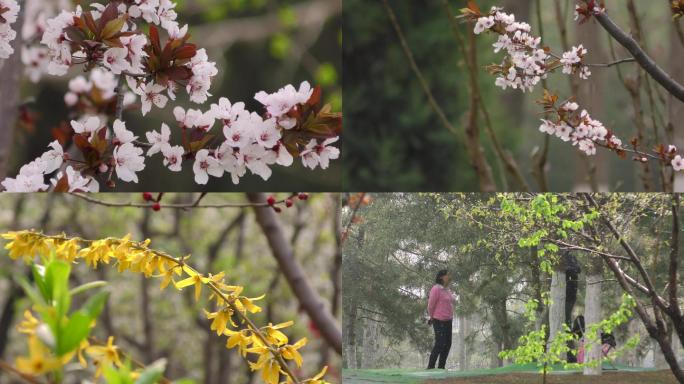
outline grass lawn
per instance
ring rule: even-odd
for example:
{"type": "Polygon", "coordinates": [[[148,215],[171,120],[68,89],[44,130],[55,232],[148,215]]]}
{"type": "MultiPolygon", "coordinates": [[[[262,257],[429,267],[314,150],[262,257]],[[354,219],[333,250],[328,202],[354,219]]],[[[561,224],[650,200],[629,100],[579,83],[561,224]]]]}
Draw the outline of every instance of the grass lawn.
{"type": "MultiPolygon", "coordinates": [[[[343,383],[348,384],[380,384],[385,383],[408,384],[529,384],[542,383],[542,377],[535,365],[511,365],[506,367],[466,371],[419,370],[397,369],[357,370],[343,370],[343,383]]],[[[605,370],[602,376],[583,376],[579,370],[564,370],[560,367],[555,368],[553,373],[547,376],[547,384],[585,384],[607,384],[611,383],[620,384],[677,384],[676,380],[669,370],[659,371],[618,366],[619,371],[605,370]]]]}

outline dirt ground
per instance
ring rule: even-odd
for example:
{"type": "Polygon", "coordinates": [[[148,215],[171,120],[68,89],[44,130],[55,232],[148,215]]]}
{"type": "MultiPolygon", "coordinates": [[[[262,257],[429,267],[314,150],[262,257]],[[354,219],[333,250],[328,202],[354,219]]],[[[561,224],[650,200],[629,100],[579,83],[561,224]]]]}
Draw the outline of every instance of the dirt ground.
{"type": "MultiPolygon", "coordinates": [[[[669,371],[645,372],[605,372],[600,376],[584,376],[580,374],[574,374],[552,375],[547,376],[547,384],[678,384],[673,374],[669,371]]],[[[542,376],[537,374],[529,374],[521,373],[519,374],[505,374],[467,378],[459,378],[436,380],[429,380],[424,383],[431,384],[542,384],[542,376]]]]}

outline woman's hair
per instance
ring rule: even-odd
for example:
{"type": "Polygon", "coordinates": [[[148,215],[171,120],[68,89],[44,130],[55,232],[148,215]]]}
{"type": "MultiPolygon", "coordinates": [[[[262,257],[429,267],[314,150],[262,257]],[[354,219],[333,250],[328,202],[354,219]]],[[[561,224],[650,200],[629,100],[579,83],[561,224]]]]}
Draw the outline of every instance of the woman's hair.
{"type": "Polygon", "coordinates": [[[442,281],[442,277],[446,276],[448,274],[448,270],[447,269],[443,269],[438,271],[436,277],[435,282],[438,284],[444,285],[444,282],[442,281]]]}

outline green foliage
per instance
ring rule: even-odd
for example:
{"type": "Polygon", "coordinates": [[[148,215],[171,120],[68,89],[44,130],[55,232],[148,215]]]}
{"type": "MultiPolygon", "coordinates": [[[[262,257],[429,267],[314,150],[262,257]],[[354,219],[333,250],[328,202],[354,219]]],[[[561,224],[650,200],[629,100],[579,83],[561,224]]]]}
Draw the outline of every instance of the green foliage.
{"type": "MultiPolygon", "coordinates": [[[[399,191],[430,190],[473,190],[477,183],[471,170],[463,141],[445,129],[426,100],[424,93],[410,68],[381,2],[370,2],[366,0],[344,0],[343,5],[345,42],[343,46],[345,118],[350,125],[345,134],[343,152],[347,190],[378,190],[399,191]]],[[[395,0],[390,2],[403,28],[410,47],[434,95],[450,120],[459,127],[464,123],[467,100],[466,78],[456,41],[451,33],[449,20],[445,15],[440,2],[422,2],[395,0]]]]}
{"type": "Polygon", "coordinates": [[[56,356],[64,356],[74,352],[88,336],[91,330],[91,325],[100,314],[103,309],[109,293],[105,291],[100,291],[89,297],[79,309],[70,313],[72,297],[89,289],[94,289],[104,286],[100,283],[81,286],[69,291],[69,277],[72,270],[67,262],[53,259],[45,260],[45,265],[31,264],[34,286],[24,279],[20,280],[22,286],[33,303],[43,322],[48,325],[50,334],[49,339],[54,339],[54,345],[47,345],[53,349],[56,356]]]}

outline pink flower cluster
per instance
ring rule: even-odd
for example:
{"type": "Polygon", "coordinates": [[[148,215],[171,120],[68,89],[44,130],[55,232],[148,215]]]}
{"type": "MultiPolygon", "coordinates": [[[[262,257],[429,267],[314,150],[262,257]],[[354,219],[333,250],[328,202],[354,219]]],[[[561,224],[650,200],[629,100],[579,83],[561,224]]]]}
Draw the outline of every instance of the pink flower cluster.
{"type": "MultiPolygon", "coordinates": [[[[222,143],[213,149],[201,149],[195,154],[193,168],[196,184],[207,184],[209,176],[222,177],[225,173],[230,175],[233,183],[238,184],[241,177],[245,175],[247,170],[267,180],[272,174],[271,165],[291,166],[294,158],[281,142],[282,130],[293,129],[297,121],[288,115],[308,101],[314,91],[308,82],[303,82],[297,91],[291,84],[270,95],[261,90],[254,98],[263,104],[267,112],[264,117],[254,112],[247,111],[243,102],[232,103],[226,98],[221,98],[217,104],[212,104],[209,110],[205,111],[175,107],[173,112],[180,129],[196,129],[202,132],[209,132],[217,121],[221,125],[222,143]]],[[[147,156],[161,153],[164,158],[163,163],[172,171],[180,171],[182,159],[188,156],[182,146],[170,144],[171,132],[167,124],[162,124],[160,131],[146,132],[147,140],[150,145],[147,156]]],[[[303,165],[312,169],[319,166],[325,170],[328,166],[330,160],[339,158],[339,149],[329,146],[339,138],[335,137],[320,143],[313,138],[301,154],[303,165]]]]}
{"type": "MultiPolygon", "coordinates": [[[[78,32],[73,32],[76,18],[82,18],[86,20],[92,15],[93,22],[97,23],[107,9],[104,5],[97,3],[90,4],[93,9],[87,16],[79,5],[73,12],[64,10],[58,15],[48,20],[40,42],[48,48],[48,56],[47,72],[53,75],[64,75],[71,65],[82,63],[97,64],[118,75],[125,75],[130,89],[141,97],[143,115],[150,111],[152,104],[162,109],[169,99],[174,100],[179,82],[169,80],[162,83],[157,82],[154,74],[146,71],[145,61],[149,56],[149,48],[159,41],[152,41],[144,34],[137,31],[137,22],[145,22],[163,27],[170,39],[184,41],[188,30],[188,25],[180,27],[176,20],[175,4],[168,0],[136,0],[131,4],[119,3],[116,9],[115,21],[122,20],[120,30],[116,30],[118,42],[103,46],[93,51],[85,49],[87,44],[74,44],[78,36],[78,32]]],[[[189,74],[188,78],[183,77],[182,82],[191,100],[196,103],[204,103],[210,95],[211,80],[218,72],[214,62],[209,62],[205,49],[200,49],[182,66],[189,74]]]]}
{"type": "Polygon", "coordinates": [[[10,26],[15,22],[17,18],[19,10],[19,4],[14,0],[0,0],[0,59],[7,59],[14,51],[10,44],[16,38],[16,33],[10,26]]]}
{"type": "MultiPolygon", "coordinates": [[[[218,121],[221,126],[222,142],[214,148],[203,148],[193,152],[180,145],[171,144],[171,129],[163,122],[159,131],[153,130],[145,133],[147,143],[140,142],[135,134],[127,129],[124,121],[114,120],[111,131],[106,125],[106,119],[95,116],[86,116],[79,120],[71,120],[71,127],[76,134],[85,138],[91,143],[104,139],[111,147],[111,157],[97,169],[97,173],[111,176],[114,172],[118,179],[125,182],[138,182],[137,173],[145,169],[145,159],[143,147],[147,147],[147,156],[162,154],[164,166],[174,172],[182,171],[182,161],[194,158],[193,168],[195,183],[206,184],[210,176],[219,177],[229,173],[235,185],[249,171],[267,180],[272,174],[271,165],[291,166],[294,158],[282,143],[282,131],[294,128],[290,115],[308,101],[314,91],[308,82],[303,82],[298,89],[289,85],[272,94],[260,92],[254,97],[264,105],[267,112],[264,116],[245,110],[243,102],[231,104],[228,99],[222,98],[205,112],[177,107],[172,110],[180,130],[193,130],[203,133],[209,132],[218,121]]],[[[23,166],[16,178],[7,178],[0,183],[8,192],[31,192],[47,190],[50,186],[44,182],[45,177],[62,168],[72,160],[57,140],[49,144],[49,150],[29,164],[23,166]]],[[[300,154],[304,166],[313,169],[319,166],[326,170],[330,161],[339,158],[339,149],[331,146],[339,137],[324,140],[312,139],[300,154]]],[[[93,72],[90,82],[81,77],[73,79],[69,84],[70,91],[65,98],[68,105],[93,86],[99,87],[104,92],[113,92],[111,72],[93,72]]],[[[99,183],[93,175],[83,173],[76,167],[68,166],[50,181],[55,186],[65,174],[70,192],[79,191],[94,192],[99,190],[99,183]]]]}
{"type": "Polygon", "coordinates": [[[580,44],[579,46],[573,47],[570,51],[563,53],[560,63],[563,64],[562,72],[566,74],[571,75],[577,73],[581,79],[588,79],[591,74],[590,70],[586,65],[582,65],[582,61],[583,57],[587,54],[587,50],[580,44]]]}
{"type": "Polygon", "coordinates": [[[566,142],[570,142],[585,154],[590,156],[596,154],[596,145],[599,144],[606,147],[618,149],[622,147],[622,141],[607,130],[601,122],[592,118],[586,110],[579,111],[579,105],[571,100],[561,105],[557,112],[559,119],[555,121],[543,119],[540,127],[540,131],[547,134],[555,136],[566,142]]]}
{"type": "Polygon", "coordinates": [[[563,73],[572,74],[576,73],[583,79],[587,79],[591,73],[581,61],[587,51],[582,46],[574,47],[559,60],[552,54],[540,46],[541,38],[531,34],[531,27],[528,23],[515,21],[515,15],[505,13],[499,8],[493,7],[488,15],[477,18],[474,29],[474,34],[479,34],[489,31],[499,34],[497,41],[493,44],[495,54],[503,50],[505,54],[503,64],[494,67],[494,72],[498,74],[495,84],[503,89],[512,88],[530,92],[543,79],[547,78],[549,72],[557,68],[559,61],[563,68],[563,73]]]}

